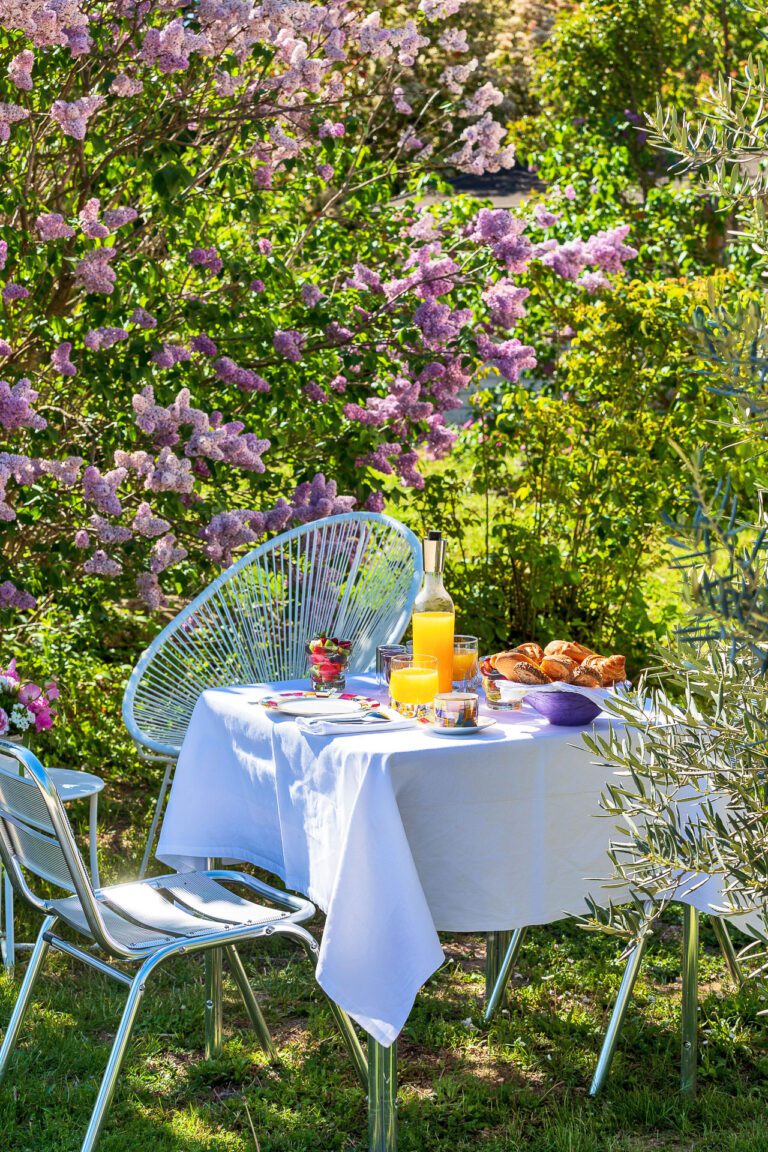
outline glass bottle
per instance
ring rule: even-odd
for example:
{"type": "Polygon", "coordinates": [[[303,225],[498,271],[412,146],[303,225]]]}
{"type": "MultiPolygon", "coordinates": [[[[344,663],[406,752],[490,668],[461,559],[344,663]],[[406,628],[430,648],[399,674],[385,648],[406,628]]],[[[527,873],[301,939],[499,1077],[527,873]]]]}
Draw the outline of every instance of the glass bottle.
{"type": "Polygon", "coordinates": [[[455,611],[453,602],[443,583],[443,575],[447,543],[438,531],[431,531],[422,543],[424,567],[424,575],[422,587],[415,600],[412,619],[413,629],[413,655],[431,655],[437,657],[439,692],[448,692],[452,690],[453,670],[455,611]]]}

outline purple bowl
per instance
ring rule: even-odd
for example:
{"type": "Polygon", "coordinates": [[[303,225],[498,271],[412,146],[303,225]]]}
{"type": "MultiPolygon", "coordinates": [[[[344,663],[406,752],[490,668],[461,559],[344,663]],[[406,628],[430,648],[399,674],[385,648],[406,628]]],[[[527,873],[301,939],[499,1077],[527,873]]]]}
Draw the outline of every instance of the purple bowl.
{"type": "Polygon", "coordinates": [[[581,726],[591,723],[601,711],[601,707],[590,699],[578,693],[560,692],[538,692],[534,691],[525,696],[525,703],[530,705],[553,725],[566,726],[581,726]]]}

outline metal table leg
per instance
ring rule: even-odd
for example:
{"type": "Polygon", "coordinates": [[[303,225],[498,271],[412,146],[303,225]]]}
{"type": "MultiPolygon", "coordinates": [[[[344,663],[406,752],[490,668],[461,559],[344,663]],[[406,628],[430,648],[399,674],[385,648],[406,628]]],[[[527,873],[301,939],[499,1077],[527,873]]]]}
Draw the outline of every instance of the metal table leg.
{"type": "Polygon", "coordinates": [[[397,1047],[396,1042],[387,1048],[368,1036],[368,1108],[369,1152],[397,1152],[397,1123],[396,1106],[397,1084],[397,1047]]]}
{"type": "Polygon", "coordinates": [[[642,938],[629,954],[617,998],[603,1043],[589,1093],[592,1097],[596,1096],[603,1086],[608,1076],[633,989],[641,964],[645,949],[646,939],[642,938]]]}
{"type": "MultiPolygon", "coordinates": [[[[514,930],[500,965],[494,982],[490,983],[491,968],[495,967],[497,957],[493,955],[493,964],[491,964],[489,955],[491,950],[496,951],[496,944],[490,945],[490,935],[488,938],[486,962],[486,1007],[483,1020],[490,1022],[495,1014],[502,999],[515,963],[528,931],[527,927],[514,930]]],[[[493,935],[505,935],[501,933],[493,935]]]]}
{"type": "MultiPolygon", "coordinates": [[[[222,1049],[223,1021],[223,948],[216,948],[205,951],[205,1058],[209,1060],[217,1058],[221,1055],[222,1049]]],[[[208,859],[206,865],[209,870],[214,869],[220,865],[216,859],[208,859]]]]}
{"type": "Polygon", "coordinates": [[[744,976],[732,941],[728,932],[726,922],[718,916],[711,916],[711,923],[722,954],[730,973],[732,979],[738,988],[744,984],[744,976]]]}
{"type": "Polygon", "coordinates": [[[95,889],[100,887],[98,856],[98,792],[94,792],[89,798],[89,854],[92,882],[95,889]]]}
{"type": "Polygon", "coordinates": [[[697,1064],[698,967],[699,937],[699,911],[690,905],[683,905],[682,1003],[681,1024],[681,1092],[693,1095],[696,1090],[697,1064]]]}
{"type": "Polygon", "coordinates": [[[503,965],[505,956],[509,948],[513,935],[512,930],[486,933],[486,962],[485,966],[486,1002],[488,1004],[492,992],[499,978],[503,965]]]}

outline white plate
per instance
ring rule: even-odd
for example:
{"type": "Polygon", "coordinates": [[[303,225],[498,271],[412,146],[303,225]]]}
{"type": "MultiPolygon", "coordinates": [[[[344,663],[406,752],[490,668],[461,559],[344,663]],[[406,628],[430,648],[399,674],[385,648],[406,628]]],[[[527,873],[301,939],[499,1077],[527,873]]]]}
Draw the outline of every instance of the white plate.
{"type": "Polygon", "coordinates": [[[310,717],[353,715],[364,716],[366,711],[359,703],[353,700],[346,700],[330,698],[315,698],[307,697],[305,698],[278,700],[277,709],[282,713],[293,716],[310,717]]]}
{"type": "Polygon", "coordinates": [[[441,736],[452,737],[458,737],[472,735],[476,735],[495,725],[497,721],[489,717],[480,717],[477,726],[466,726],[450,728],[429,725],[427,730],[432,734],[441,736]]]}

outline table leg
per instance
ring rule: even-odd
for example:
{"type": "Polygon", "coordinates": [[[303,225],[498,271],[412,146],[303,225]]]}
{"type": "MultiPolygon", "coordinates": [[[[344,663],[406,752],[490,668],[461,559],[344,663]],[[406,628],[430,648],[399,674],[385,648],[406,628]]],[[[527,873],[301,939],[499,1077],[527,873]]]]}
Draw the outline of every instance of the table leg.
{"type": "Polygon", "coordinates": [[[368,1108],[369,1152],[397,1152],[397,1123],[396,1106],[397,1084],[397,1047],[396,1042],[389,1047],[384,1047],[369,1036],[368,1041],[368,1108]]]}
{"type": "Polygon", "coordinates": [[[487,933],[486,940],[485,989],[485,996],[486,1004],[490,1004],[490,998],[501,972],[505,956],[509,948],[513,933],[509,931],[487,933]]]}
{"type": "Polygon", "coordinates": [[[641,966],[647,940],[643,936],[628,956],[620,987],[603,1043],[589,1093],[593,1098],[601,1090],[608,1076],[635,982],[641,966]]]}
{"type": "Polygon", "coordinates": [[[89,802],[89,846],[91,877],[94,888],[100,888],[98,857],[98,792],[91,794],[89,802]]]}
{"type": "Polygon", "coordinates": [[[744,984],[744,975],[739,962],[736,950],[729,934],[726,922],[718,916],[711,916],[711,923],[722,954],[734,983],[738,988],[744,984]]]}
{"type": "MultiPolygon", "coordinates": [[[[205,951],[205,1058],[209,1060],[217,1058],[221,1055],[222,1049],[223,1019],[223,948],[216,948],[205,951]]],[[[209,858],[206,865],[209,870],[214,869],[218,866],[218,861],[209,858]]]]}
{"type": "MultiPolygon", "coordinates": [[[[495,981],[491,983],[489,978],[491,974],[488,953],[486,960],[486,1006],[484,1016],[485,1022],[490,1022],[495,1014],[502,999],[514,966],[528,931],[527,926],[515,930],[512,934],[499,968],[495,981]]],[[[494,967],[496,963],[496,957],[494,957],[494,967]]]]}
{"type": "Polygon", "coordinates": [[[699,936],[699,911],[690,905],[683,905],[682,1003],[681,1022],[681,1092],[692,1095],[696,1092],[697,1065],[698,968],[699,936]]]}

